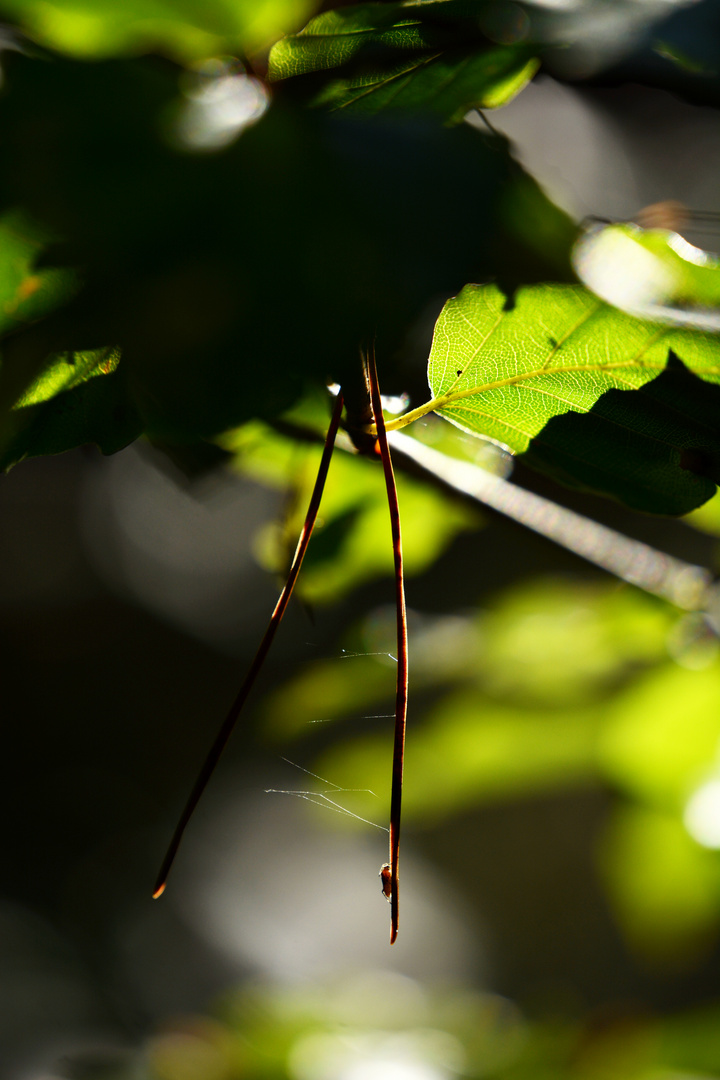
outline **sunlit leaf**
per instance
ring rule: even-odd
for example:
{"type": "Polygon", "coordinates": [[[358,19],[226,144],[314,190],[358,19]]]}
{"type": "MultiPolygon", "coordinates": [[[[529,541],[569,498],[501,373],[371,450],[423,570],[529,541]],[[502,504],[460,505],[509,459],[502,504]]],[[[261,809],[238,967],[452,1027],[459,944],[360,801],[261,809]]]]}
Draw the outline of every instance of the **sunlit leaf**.
{"type": "Polygon", "coordinates": [[[509,299],[497,287],[471,285],[446,304],[436,326],[428,371],[436,411],[463,429],[493,439],[565,482],[613,495],[641,510],[681,514],[711,498],[720,472],[720,337],[639,321],[608,306],[580,287],[545,285],[521,289],[509,299]]]}
{"type": "Polygon", "coordinates": [[[87,444],[95,444],[103,453],[110,454],[126,446],[142,434],[143,425],[128,392],[123,370],[117,371],[118,355],[117,350],[107,349],[87,353],[69,354],[55,359],[7,417],[0,454],[0,470],[7,470],[24,458],[59,453],[87,444]]]}
{"type": "Polygon", "coordinates": [[[695,528],[703,532],[713,535],[720,536],[720,493],[716,493],[710,500],[687,515],[684,520],[695,528]]]}
{"type": "Polygon", "coordinates": [[[96,376],[108,375],[116,370],[120,359],[119,349],[108,348],[84,353],[68,353],[61,356],[44,369],[18,400],[16,408],[24,408],[46,402],[58,394],[67,392],[96,376]]]}
{"type": "MultiPolygon", "coordinates": [[[[454,0],[409,1],[400,3],[359,5],[328,11],[315,18],[300,33],[288,36],[274,46],[270,55],[270,76],[276,80],[312,76],[313,104],[371,114],[390,108],[435,112],[450,121],[459,121],[472,107],[495,107],[506,103],[526,85],[540,65],[534,47],[522,41],[524,26],[506,28],[506,40],[520,39],[517,44],[499,44],[485,36],[484,29],[496,15],[496,5],[459,3],[454,0]],[[320,80],[319,73],[333,73],[320,80]]],[[[522,21],[520,9],[514,14],[522,21]]]]}
{"type": "MultiPolygon", "coordinates": [[[[118,396],[118,379],[111,379],[101,386],[84,387],[88,380],[109,375],[117,368],[119,352],[112,348],[87,352],[67,352],[54,356],[35,356],[29,364],[16,366],[13,379],[5,387],[5,396],[12,403],[0,427],[0,469],[6,469],[26,456],[61,452],[86,442],[95,442],[108,451],[115,450],[137,437],[141,429],[136,416],[130,423],[122,393],[118,396]]],[[[77,275],[71,270],[36,268],[36,263],[48,240],[42,230],[18,213],[8,213],[0,222],[0,334],[7,335],[24,329],[29,333],[38,321],[70,299],[78,288],[77,275]]]]}

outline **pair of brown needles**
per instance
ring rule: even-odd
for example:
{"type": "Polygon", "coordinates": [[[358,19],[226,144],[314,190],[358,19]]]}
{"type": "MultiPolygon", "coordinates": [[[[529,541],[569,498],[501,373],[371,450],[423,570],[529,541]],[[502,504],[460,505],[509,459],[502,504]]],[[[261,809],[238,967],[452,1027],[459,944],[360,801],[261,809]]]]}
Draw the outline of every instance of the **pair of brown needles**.
{"type": "MultiPolygon", "coordinates": [[[[397,629],[397,678],[389,840],[389,863],[382,866],[380,873],[383,893],[391,904],[391,944],[395,942],[398,932],[399,906],[398,878],[399,874],[399,849],[408,681],[407,635],[403,564],[399,508],[392,464],[387,439],[373,350],[363,359],[377,437],[371,452],[381,457],[384,471],[390,516],[395,570],[397,629]]],[[[270,648],[291,596],[315,525],[343,408],[343,394],[338,392],[308,510],[288,576],[262,640],[243,683],[205,759],[176,827],[158,875],[153,895],[157,900],[165,890],[168,876],[189,821],[216,767],[270,648]]]]}

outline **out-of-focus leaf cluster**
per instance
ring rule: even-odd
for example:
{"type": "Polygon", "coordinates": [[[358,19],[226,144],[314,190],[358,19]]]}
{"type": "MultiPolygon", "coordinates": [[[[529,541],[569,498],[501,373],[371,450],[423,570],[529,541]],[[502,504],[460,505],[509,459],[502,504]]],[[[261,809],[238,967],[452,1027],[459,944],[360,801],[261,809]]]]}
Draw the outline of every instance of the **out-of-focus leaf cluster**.
{"type": "MultiPolygon", "coordinates": [[[[301,596],[310,603],[334,600],[368,580],[393,572],[393,555],[384,476],[376,461],[351,453],[335,452],[324,490],[321,511],[303,567],[298,587],[301,596]]],[[[254,421],[223,437],[222,446],[234,453],[234,467],[245,476],[286,493],[284,514],[281,521],[267,525],[255,542],[260,563],[283,577],[289,568],[317,471],[319,444],[301,441],[254,421]]],[[[400,474],[396,479],[401,502],[406,573],[411,576],[428,569],[459,531],[475,528],[480,524],[479,514],[452,501],[428,485],[400,474]]],[[[307,417],[307,406],[290,415],[307,417]]]]}
{"type": "MultiPolygon", "coordinates": [[[[111,1074],[119,1080],[235,1080],[260,1077],[272,1080],[328,1080],[332,1077],[399,1074],[445,1080],[487,1077],[496,1080],[535,1080],[539,1075],[568,1080],[612,1076],[627,1080],[645,1080],[654,1076],[711,1077],[720,1072],[720,1051],[717,1034],[720,1006],[716,1001],[660,1017],[644,1014],[629,1006],[610,1015],[564,1018],[549,1013],[530,1019],[507,998],[450,985],[441,990],[389,972],[362,972],[326,988],[303,986],[299,988],[248,987],[224,1000],[212,1016],[178,1017],[148,1040],[139,1056],[111,1074]]],[[[81,1073],[90,1080],[100,1080],[109,1073],[86,1068],[81,1073]]]]}
{"type": "Polygon", "coordinates": [[[74,0],[48,3],[43,0],[2,0],[3,17],[17,21],[32,38],[43,45],[76,57],[99,58],[156,51],[185,62],[203,60],[209,56],[265,49],[282,34],[300,27],[316,6],[311,0],[192,0],[188,3],[177,0],[125,0],[120,6],[109,0],[74,0]]]}
{"type": "MultiPolygon", "coordinates": [[[[711,787],[720,777],[720,694],[717,637],[704,615],[679,615],[668,606],[627,588],[592,586],[553,580],[511,589],[481,614],[436,618],[411,614],[412,737],[408,746],[404,804],[405,823],[436,821],[478,804],[602,786],[616,794],[596,853],[598,870],[607,886],[608,900],[631,947],[650,962],[690,967],[705,952],[720,930],[720,865],[713,849],[719,846],[720,805],[713,808],[711,787]]],[[[392,612],[372,615],[346,644],[348,653],[370,654],[315,663],[276,691],[265,708],[273,738],[327,739],[329,723],[344,739],[324,749],[314,768],[344,789],[370,788],[379,798],[353,796],[352,808],[363,817],[375,818],[389,787],[391,731],[377,716],[388,712],[393,690],[392,612]]]]}

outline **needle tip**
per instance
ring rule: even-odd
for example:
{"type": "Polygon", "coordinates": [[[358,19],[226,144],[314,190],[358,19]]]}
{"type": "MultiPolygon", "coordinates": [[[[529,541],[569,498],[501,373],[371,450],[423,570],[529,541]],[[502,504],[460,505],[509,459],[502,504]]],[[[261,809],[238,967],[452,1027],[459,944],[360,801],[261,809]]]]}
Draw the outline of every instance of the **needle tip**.
{"type": "Polygon", "coordinates": [[[158,899],[164,892],[166,887],[166,883],[162,881],[154,890],[152,896],[153,899],[158,899]]]}
{"type": "Polygon", "coordinates": [[[390,942],[391,946],[397,940],[398,932],[396,927],[392,927],[391,931],[390,942]]]}

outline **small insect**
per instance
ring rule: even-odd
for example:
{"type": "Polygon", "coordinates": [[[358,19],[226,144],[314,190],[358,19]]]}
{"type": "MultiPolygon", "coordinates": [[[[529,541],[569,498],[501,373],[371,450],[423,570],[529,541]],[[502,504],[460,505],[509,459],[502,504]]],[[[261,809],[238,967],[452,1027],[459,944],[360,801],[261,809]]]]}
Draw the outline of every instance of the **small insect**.
{"type": "Polygon", "coordinates": [[[639,211],[633,219],[634,223],[645,229],[662,229],[682,233],[683,229],[687,228],[696,212],[690,211],[680,202],[676,200],[664,200],[650,205],[639,211]]]}
{"type": "Polygon", "coordinates": [[[382,892],[386,899],[390,902],[392,897],[392,873],[390,864],[386,863],[381,866],[379,874],[381,881],[382,892]]]}

